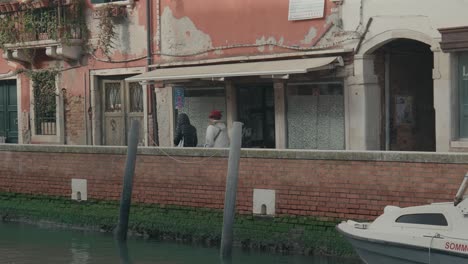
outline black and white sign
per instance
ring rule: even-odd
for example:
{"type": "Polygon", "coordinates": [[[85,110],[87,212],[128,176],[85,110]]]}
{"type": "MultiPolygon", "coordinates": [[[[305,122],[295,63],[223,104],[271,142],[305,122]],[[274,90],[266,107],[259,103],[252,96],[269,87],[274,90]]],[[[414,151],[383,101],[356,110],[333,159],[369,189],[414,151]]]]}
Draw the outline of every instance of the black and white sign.
{"type": "Polygon", "coordinates": [[[292,21],[295,20],[301,20],[318,18],[322,18],[324,15],[325,0],[289,0],[289,13],[288,20],[292,21]]]}

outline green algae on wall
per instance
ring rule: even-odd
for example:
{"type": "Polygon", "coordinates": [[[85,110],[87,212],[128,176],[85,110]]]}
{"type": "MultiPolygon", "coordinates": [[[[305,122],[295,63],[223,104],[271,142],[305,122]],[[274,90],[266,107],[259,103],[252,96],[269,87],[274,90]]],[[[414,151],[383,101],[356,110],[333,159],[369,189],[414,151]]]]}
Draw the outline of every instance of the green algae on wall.
{"type": "MultiPolygon", "coordinates": [[[[268,217],[258,217],[250,215],[236,215],[234,235],[237,245],[247,248],[253,248],[291,253],[314,254],[327,254],[339,256],[354,256],[352,248],[335,230],[335,222],[320,221],[310,217],[286,216],[272,218],[268,217]]],[[[0,193],[0,219],[4,221],[24,221],[34,223],[42,223],[47,222],[68,227],[90,229],[104,231],[112,231],[118,220],[118,203],[111,201],[95,201],[77,202],[61,197],[4,193],[0,193]]],[[[132,233],[158,239],[180,240],[218,245],[220,240],[222,227],[222,211],[202,208],[140,204],[132,204],[129,227],[132,233]]]]}

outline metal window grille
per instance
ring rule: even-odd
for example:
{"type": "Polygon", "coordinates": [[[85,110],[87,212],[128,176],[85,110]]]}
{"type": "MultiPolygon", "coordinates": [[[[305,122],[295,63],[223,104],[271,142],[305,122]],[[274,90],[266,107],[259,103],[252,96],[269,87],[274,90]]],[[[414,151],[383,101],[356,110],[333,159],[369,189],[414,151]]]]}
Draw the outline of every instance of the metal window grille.
{"type": "Polygon", "coordinates": [[[49,86],[51,87],[46,86],[38,87],[37,84],[34,88],[34,99],[35,121],[35,127],[36,135],[56,135],[57,131],[56,126],[56,100],[55,87],[49,86]]]}
{"type": "Polygon", "coordinates": [[[138,83],[130,83],[129,91],[130,95],[130,112],[143,112],[143,90],[140,84],[138,83]]]}
{"type": "Polygon", "coordinates": [[[34,41],[47,40],[70,39],[80,39],[83,37],[84,21],[81,14],[76,14],[82,12],[80,8],[75,5],[64,5],[65,1],[54,0],[50,0],[46,2],[37,1],[29,3],[19,3],[12,4],[15,8],[5,13],[2,13],[0,17],[0,35],[3,35],[4,43],[13,43],[34,41]],[[34,3],[47,3],[40,6],[34,6],[34,3]]]}

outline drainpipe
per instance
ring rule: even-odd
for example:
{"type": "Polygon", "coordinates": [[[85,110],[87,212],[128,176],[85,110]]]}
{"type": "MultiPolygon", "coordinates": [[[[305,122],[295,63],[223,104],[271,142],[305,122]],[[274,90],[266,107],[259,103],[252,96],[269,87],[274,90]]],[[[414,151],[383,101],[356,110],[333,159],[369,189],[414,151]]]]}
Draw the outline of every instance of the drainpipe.
{"type": "Polygon", "coordinates": [[[84,144],[88,145],[89,143],[88,134],[88,122],[87,105],[87,93],[88,87],[87,89],[86,72],[83,77],[84,87],[84,101],[83,116],[85,117],[84,120],[85,131],[86,139],[86,143],[84,144]]]}
{"type": "Polygon", "coordinates": [[[386,53],[385,56],[385,150],[390,150],[390,53],[386,53]]]}
{"type": "MultiPolygon", "coordinates": [[[[147,84],[147,91],[150,96],[150,102],[152,107],[153,129],[153,134],[152,136],[154,140],[154,144],[159,145],[158,123],[157,114],[157,101],[156,94],[154,90],[154,86],[151,84],[147,84]]],[[[152,49],[152,42],[151,11],[151,0],[146,0],[146,12],[147,34],[147,66],[149,71],[150,64],[152,66],[152,58],[153,54],[152,49]]],[[[157,3],[158,19],[159,17],[159,9],[160,1],[158,0],[157,3]]],[[[158,22],[158,28],[159,26],[159,20],[158,22]]],[[[148,144],[149,146],[149,141],[148,144]]]]}
{"type": "Polygon", "coordinates": [[[146,3],[146,13],[147,35],[147,62],[148,66],[151,65],[152,61],[152,54],[151,43],[152,45],[151,37],[151,33],[152,29],[151,24],[151,0],[147,0],[146,3]]]}

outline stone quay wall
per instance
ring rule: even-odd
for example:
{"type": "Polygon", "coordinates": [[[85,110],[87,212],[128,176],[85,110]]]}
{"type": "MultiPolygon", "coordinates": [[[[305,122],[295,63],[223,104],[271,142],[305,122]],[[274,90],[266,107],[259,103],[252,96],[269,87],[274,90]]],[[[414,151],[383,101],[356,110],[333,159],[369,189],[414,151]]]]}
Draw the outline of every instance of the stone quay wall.
{"type": "MultiPolygon", "coordinates": [[[[383,212],[385,205],[394,205],[403,207],[452,200],[468,168],[468,154],[456,153],[370,152],[242,149],[241,156],[237,201],[236,233],[238,242],[244,246],[273,247],[278,250],[301,250],[305,252],[350,252],[350,248],[343,242],[334,229],[335,224],[344,219],[372,220],[383,212]],[[274,217],[253,215],[254,189],[275,190],[274,217]]],[[[126,147],[58,146],[32,145],[0,145],[0,215],[4,218],[27,218],[53,220],[74,224],[94,225],[105,229],[110,227],[116,218],[122,186],[126,147]],[[87,179],[87,201],[78,202],[72,201],[72,179],[87,179]],[[51,213],[58,208],[62,208],[57,214],[51,213]],[[41,204],[48,208],[41,211],[41,204]],[[97,215],[105,212],[106,217],[97,215]]],[[[135,229],[148,234],[167,234],[190,236],[203,229],[199,236],[218,242],[220,236],[228,160],[228,149],[180,148],[143,148],[138,149],[132,201],[136,206],[132,208],[135,229]]]]}

